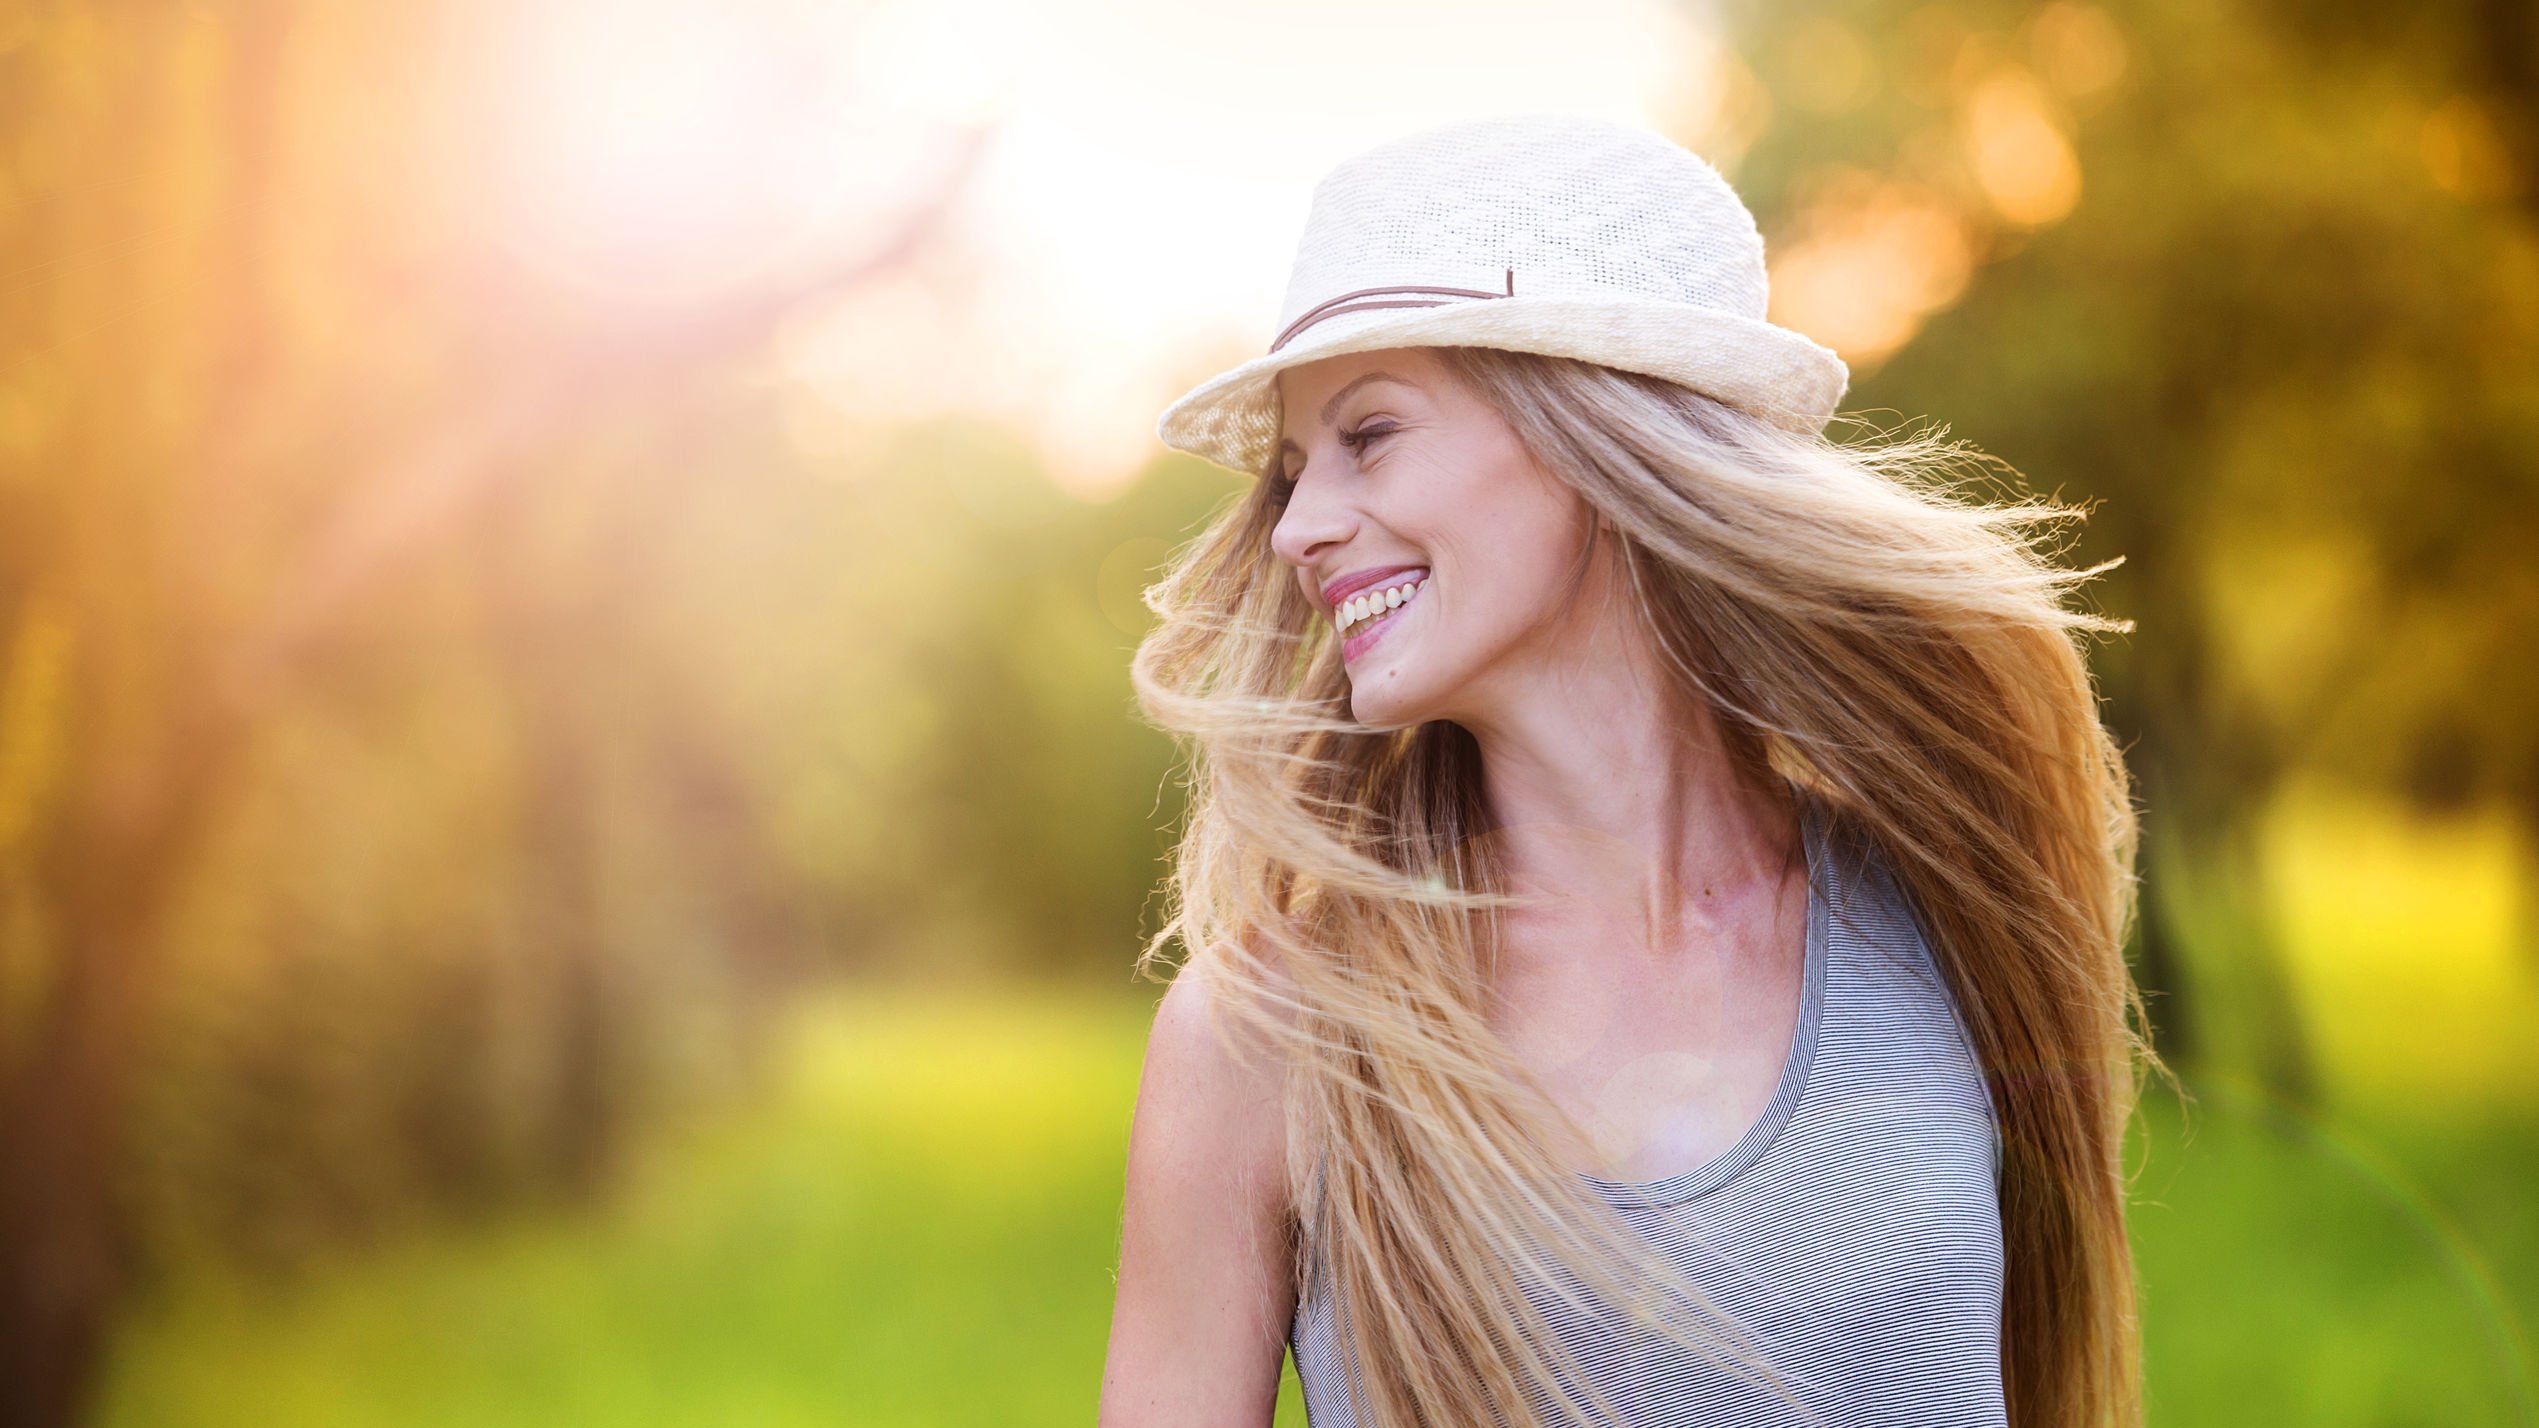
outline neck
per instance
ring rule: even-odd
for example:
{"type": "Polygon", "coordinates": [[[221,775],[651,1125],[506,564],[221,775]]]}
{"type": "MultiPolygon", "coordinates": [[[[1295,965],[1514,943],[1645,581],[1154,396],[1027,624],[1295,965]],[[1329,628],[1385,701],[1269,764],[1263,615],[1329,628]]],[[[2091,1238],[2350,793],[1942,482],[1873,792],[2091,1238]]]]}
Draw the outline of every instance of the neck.
{"type": "Polygon", "coordinates": [[[1603,934],[1587,943],[1617,956],[1661,956],[1672,947],[1701,943],[1718,914],[1758,887],[1778,888],[1796,853],[1796,810],[1778,789],[1759,793],[1739,777],[1708,707],[1673,699],[1649,652],[1619,634],[1628,622],[1596,619],[1562,662],[1512,696],[1493,700],[1488,717],[1465,721],[1479,748],[1487,806],[1511,891],[1537,901],[1537,909],[1513,916],[1568,925],[1592,924],[1603,934]]]}

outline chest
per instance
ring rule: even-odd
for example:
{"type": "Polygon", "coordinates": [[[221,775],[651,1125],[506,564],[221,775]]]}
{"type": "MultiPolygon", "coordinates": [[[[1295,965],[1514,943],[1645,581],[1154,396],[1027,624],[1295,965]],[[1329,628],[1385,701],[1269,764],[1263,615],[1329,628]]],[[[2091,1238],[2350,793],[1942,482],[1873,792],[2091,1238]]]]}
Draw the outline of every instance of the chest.
{"type": "Polygon", "coordinates": [[[1587,1138],[1563,1149],[1577,1168],[1621,1180],[1648,1181],[1700,1166],[1737,1143],[1767,1108],[1790,1057],[1805,987],[1806,906],[1792,898],[1715,929],[1701,942],[1673,947],[1662,956],[1616,955],[1611,940],[1583,930],[1516,930],[1493,1013],[1493,1025],[1512,1056],[1587,1138]]]}

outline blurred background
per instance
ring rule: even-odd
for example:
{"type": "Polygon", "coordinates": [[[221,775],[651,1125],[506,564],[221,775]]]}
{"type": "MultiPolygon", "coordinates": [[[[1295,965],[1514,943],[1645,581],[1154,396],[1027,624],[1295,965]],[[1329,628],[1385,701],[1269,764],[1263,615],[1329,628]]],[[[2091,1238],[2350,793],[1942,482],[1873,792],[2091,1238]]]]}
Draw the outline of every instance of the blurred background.
{"type": "Polygon", "coordinates": [[[2539,658],[2539,14],[2523,2],[1800,0],[1300,0],[1265,8],[1142,0],[460,0],[400,5],[19,2],[0,10],[0,1411],[8,1425],[921,1425],[1091,1421],[1108,1331],[1123,1155],[1154,984],[1131,975],[1180,807],[1170,745],[1136,720],[1125,672],[1152,570],[1239,482],[1155,443],[1154,417],[1183,388],[1266,347],[1313,179],[1346,154],[1418,125],[1513,109],[1596,113],[1661,129],[1723,167],[1764,225],[1779,319],[1852,363],[1851,413],[1937,420],[2093,514],[2070,560],[2124,556],[2093,599],[2139,628],[2093,654],[2148,809],[2138,970],[2192,1103],[2152,1093],[2131,1158],[2154,1424],[2539,1423],[2539,658]]]}

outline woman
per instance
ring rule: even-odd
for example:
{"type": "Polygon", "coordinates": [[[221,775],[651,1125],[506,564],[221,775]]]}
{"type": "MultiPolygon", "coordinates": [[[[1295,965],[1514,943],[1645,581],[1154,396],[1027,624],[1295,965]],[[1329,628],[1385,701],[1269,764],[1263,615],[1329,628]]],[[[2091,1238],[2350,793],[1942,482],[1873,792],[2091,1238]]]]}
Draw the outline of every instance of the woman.
{"type": "Polygon", "coordinates": [[[1743,204],[1710,165],[1661,137],[1602,121],[1527,115],[1440,127],[1359,154],[1318,185],[1271,352],[1194,389],[1164,414],[1165,441],[1259,478],[1180,553],[1148,598],[1160,620],[1133,665],[1143,709],[1189,749],[1192,797],[1172,876],[1173,912],[1140,965],[1177,937],[1190,953],[1159,1007],[1131,1134],[1122,1255],[1101,1419],[1105,1425],[1269,1423],[1284,1349],[1292,1346],[1314,1428],[1510,1423],[2137,1424],[2140,1376],[2119,1147],[2151,1052],[2121,949],[2133,914],[2134,806],[2074,632],[2130,628],[2061,603],[2091,573],[2057,568],[2035,538],[2077,510],[1963,500],[1952,477],[1981,460],[1932,434],[1849,448],[1820,435],[1848,381],[1835,354],[1766,320],[1762,242],[1743,204]]]}

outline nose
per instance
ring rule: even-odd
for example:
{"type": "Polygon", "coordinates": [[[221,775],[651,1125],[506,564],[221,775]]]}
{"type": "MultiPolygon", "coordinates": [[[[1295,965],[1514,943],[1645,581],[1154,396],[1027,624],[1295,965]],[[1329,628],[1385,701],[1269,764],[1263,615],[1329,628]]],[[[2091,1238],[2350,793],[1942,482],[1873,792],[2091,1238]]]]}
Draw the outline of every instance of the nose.
{"type": "Polygon", "coordinates": [[[1319,562],[1329,545],[1347,540],[1357,529],[1358,515],[1334,482],[1318,478],[1310,470],[1294,485],[1270,538],[1275,554],[1298,569],[1308,569],[1319,562]]]}

